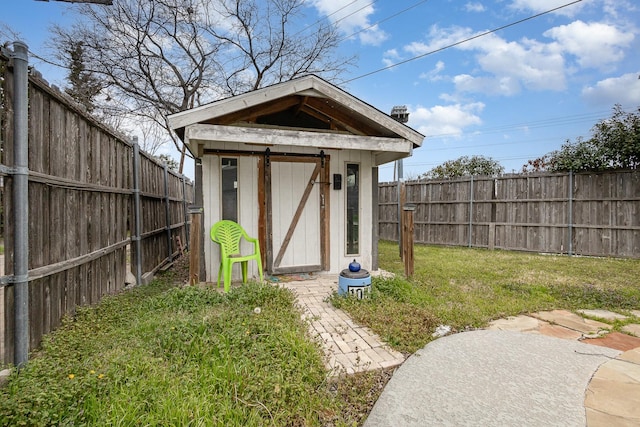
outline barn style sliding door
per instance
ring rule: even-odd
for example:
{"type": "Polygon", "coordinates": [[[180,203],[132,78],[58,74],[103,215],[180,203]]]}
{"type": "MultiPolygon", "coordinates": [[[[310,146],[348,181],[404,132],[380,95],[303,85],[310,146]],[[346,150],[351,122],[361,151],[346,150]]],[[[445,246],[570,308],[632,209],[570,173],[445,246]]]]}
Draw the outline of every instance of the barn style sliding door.
{"type": "Polygon", "coordinates": [[[329,156],[306,156],[280,155],[274,154],[266,154],[261,164],[264,178],[260,192],[261,220],[261,227],[264,231],[266,270],[273,274],[300,273],[326,270],[329,266],[329,156]]]}

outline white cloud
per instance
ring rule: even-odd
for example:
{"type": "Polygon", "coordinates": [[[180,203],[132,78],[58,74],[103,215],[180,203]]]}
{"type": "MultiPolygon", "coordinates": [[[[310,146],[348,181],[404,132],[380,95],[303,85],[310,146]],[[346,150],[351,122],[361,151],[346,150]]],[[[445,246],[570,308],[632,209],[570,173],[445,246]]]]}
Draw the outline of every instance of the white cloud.
{"type": "Polygon", "coordinates": [[[424,79],[426,79],[433,82],[434,81],[442,80],[443,78],[444,77],[439,74],[445,69],[445,65],[443,61],[438,61],[432,70],[431,70],[427,72],[423,72],[419,77],[419,78],[424,79]]]}
{"type": "Polygon", "coordinates": [[[468,12],[484,12],[485,10],[485,6],[478,2],[469,2],[465,4],[465,10],[468,12]]]}
{"type": "MultiPolygon", "coordinates": [[[[537,13],[542,13],[561,6],[569,2],[566,0],[514,0],[509,7],[516,10],[521,11],[537,13]]],[[[554,13],[567,16],[574,16],[579,12],[580,12],[587,2],[582,2],[560,9],[554,13]]]]}
{"type": "Polygon", "coordinates": [[[312,4],[318,11],[321,15],[325,16],[333,23],[337,25],[341,32],[348,36],[356,33],[362,44],[378,45],[388,38],[388,34],[377,26],[370,23],[369,17],[376,12],[371,2],[365,6],[358,2],[354,2],[350,0],[312,0],[312,4]]]}
{"type": "Polygon", "coordinates": [[[378,46],[388,38],[388,35],[384,31],[380,30],[378,26],[376,25],[363,31],[358,34],[362,43],[368,45],[378,46]]]}
{"type": "Polygon", "coordinates": [[[430,108],[418,106],[414,109],[410,109],[411,126],[415,128],[420,132],[428,137],[438,135],[447,135],[458,136],[462,134],[464,128],[474,125],[480,125],[482,121],[478,114],[482,112],[485,105],[480,102],[466,104],[438,105],[430,108]]]}
{"type": "MultiPolygon", "coordinates": [[[[491,49],[484,49],[483,54],[479,56],[478,60],[483,70],[489,72],[499,81],[515,80],[528,89],[537,90],[562,90],[566,86],[563,57],[554,45],[539,43],[535,41],[526,39],[519,42],[508,42],[498,38],[491,49]]],[[[514,84],[508,86],[513,88],[514,84]]]]}
{"type": "Polygon", "coordinates": [[[578,20],[566,25],[559,26],[546,31],[544,35],[556,40],[562,50],[576,56],[579,64],[584,67],[605,69],[624,58],[624,48],[629,47],[635,36],[629,32],[624,32],[612,25],[601,23],[588,23],[578,20]]]}
{"type": "Polygon", "coordinates": [[[462,92],[493,94],[499,94],[505,96],[511,96],[520,92],[521,86],[518,80],[510,76],[494,77],[474,77],[467,74],[463,74],[454,77],[453,81],[456,86],[457,91],[462,92]]]}
{"type": "MultiPolygon", "coordinates": [[[[480,76],[464,74],[453,79],[457,89],[464,92],[478,92],[509,96],[518,93],[522,87],[533,90],[562,90],[566,87],[565,64],[561,50],[555,42],[547,44],[528,39],[509,42],[493,33],[470,41],[456,45],[456,49],[475,51],[479,67],[487,74],[480,76]]],[[[403,48],[412,55],[421,55],[463,41],[482,32],[474,32],[469,28],[455,27],[443,28],[434,26],[430,29],[428,42],[414,42],[403,48]]]]}
{"type": "Polygon", "coordinates": [[[636,4],[633,4],[627,0],[604,0],[602,7],[604,12],[608,15],[615,20],[619,20],[623,18],[630,13],[636,12],[639,10],[636,4]]]}
{"type": "Polygon", "coordinates": [[[618,103],[624,106],[635,106],[640,105],[640,70],[636,73],[628,73],[618,77],[607,78],[598,82],[593,86],[585,87],[582,91],[582,96],[588,101],[594,104],[606,106],[610,106],[618,103]]]}
{"type": "Polygon", "coordinates": [[[396,49],[391,49],[384,52],[383,56],[382,61],[385,67],[388,67],[393,65],[400,60],[401,57],[399,53],[396,49]]]}
{"type": "MultiPolygon", "coordinates": [[[[429,43],[425,43],[416,41],[409,44],[404,47],[404,50],[415,56],[433,52],[453,44],[458,43],[471,37],[476,34],[469,28],[454,26],[446,28],[441,28],[436,25],[430,27],[428,36],[429,40],[429,43]]],[[[457,46],[462,49],[468,48],[468,43],[457,46]]]]}

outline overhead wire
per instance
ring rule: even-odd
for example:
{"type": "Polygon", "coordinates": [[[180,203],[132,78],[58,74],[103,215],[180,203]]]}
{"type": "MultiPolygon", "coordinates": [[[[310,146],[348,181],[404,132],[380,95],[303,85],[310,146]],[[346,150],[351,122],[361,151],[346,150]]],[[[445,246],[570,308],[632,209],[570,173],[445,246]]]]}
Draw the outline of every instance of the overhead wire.
{"type": "MultiPolygon", "coordinates": [[[[535,121],[509,124],[486,128],[482,130],[473,132],[473,135],[483,135],[518,130],[525,130],[534,129],[557,126],[561,126],[569,124],[597,121],[605,117],[611,111],[600,111],[596,112],[574,115],[551,117],[535,121]]],[[[429,134],[428,138],[431,140],[435,138],[446,138],[459,136],[461,134],[450,132],[452,133],[429,134]]]]}
{"type": "Polygon", "coordinates": [[[338,43],[351,38],[378,25],[382,23],[390,20],[426,2],[430,0],[422,0],[408,7],[385,18],[379,20],[374,23],[355,32],[338,40],[338,43]]]}
{"type": "Polygon", "coordinates": [[[530,16],[504,25],[475,35],[433,50],[381,68],[374,70],[347,80],[343,80],[340,84],[345,84],[376,74],[425,57],[451,48],[471,41],[505,29],[545,15],[567,7],[579,3],[584,0],[576,0],[571,2],[530,16]]]}
{"type": "Polygon", "coordinates": [[[292,38],[293,37],[314,27],[324,21],[329,19],[330,17],[343,10],[349,6],[359,1],[360,0],[354,0],[350,2],[331,13],[325,16],[324,16],[308,26],[303,28],[297,32],[293,34],[292,38]]]}

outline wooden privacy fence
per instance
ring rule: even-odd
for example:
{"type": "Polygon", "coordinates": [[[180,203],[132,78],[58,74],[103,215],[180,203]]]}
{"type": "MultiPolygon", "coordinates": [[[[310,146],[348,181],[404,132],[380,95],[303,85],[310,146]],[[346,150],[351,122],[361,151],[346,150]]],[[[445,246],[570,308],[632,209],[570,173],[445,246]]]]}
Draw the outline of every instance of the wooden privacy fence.
{"type": "MultiPolygon", "coordinates": [[[[512,250],[618,257],[640,257],[640,170],[591,173],[556,173],[511,175],[497,178],[487,177],[469,177],[451,180],[435,180],[404,183],[407,203],[416,205],[414,239],[419,243],[507,249],[512,250]]],[[[396,182],[379,185],[379,233],[381,239],[398,240],[398,188],[396,182]]]]}
{"type": "Polygon", "coordinates": [[[0,363],[25,363],[29,351],[38,346],[43,336],[56,328],[65,315],[74,313],[77,306],[96,303],[105,295],[124,288],[129,264],[139,284],[175,257],[187,241],[186,206],[193,201],[193,186],[182,176],[170,171],[147,154],[89,116],[41,79],[32,75],[26,76],[26,46],[15,43],[13,52],[5,48],[0,56],[0,140],[2,147],[0,170],[3,179],[4,273],[0,283],[0,363]],[[27,189],[21,196],[15,189],[23,178],[27,189]],[[20,150],[28,154],[28,164],[20,165],[20,150]],[[131,250],[131,264],[127,261],[129,245],[131,250]],[[21,205],[22,196],[26,196],[26,204],[21,205]],[[19,86],[23,79],[25,88],[19,86]]]}

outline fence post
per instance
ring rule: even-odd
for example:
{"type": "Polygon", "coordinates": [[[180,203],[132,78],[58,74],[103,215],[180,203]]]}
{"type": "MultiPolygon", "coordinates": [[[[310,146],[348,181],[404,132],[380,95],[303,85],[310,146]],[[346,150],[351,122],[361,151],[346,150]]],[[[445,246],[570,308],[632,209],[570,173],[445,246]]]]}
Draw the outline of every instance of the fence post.
{"type": "Polygon", "coordinates": [[[190,247],[190,239],[189,218],[189,214],[187,206],[186,186],[185,177],[184,175],[181,175],[181,179],[183,196],[183,204],[184,224],[185,236],[187,251],[189,251],[190,247]]]}
{"type": "Polygon", "coordinates": [[[170,205],[169,190],[168,183],[169,175],[168,170],[168,166],[165,162],[164,167],[164,187],[165,209],[166,227],[168,250],[168,258],[169,262],[173,262],[172,239],[171,226],[170,205]]]}
{"type": "Polygon", "coordinates": [[[200,283],[200,258],[201,250],[200,246],[201,236],[201,221],[203,210],[203,208],[198,206],[189,206],[189,213],[191,221],[191,228],[190,237],[191,241],[190,246],[193,249],[189,251],[190,260],[189,267],[189,285],[195,285],[200,283]]]}
{"type": "Polygon", "coordinates": [[[468,247],[472,247],[472,242],[473,220],[473,213],[474,191],[474,181],[473,176],[471,176],[470,181],[470,192],[469,215],[469,240],[468,247]]]}
{"type": "Polygon", "coordinates": [[[414,215],[415,205],[404,205],[402,214],[403,218],[402,248],[404,264],[404,271],[407,278],[411,277],[414,273],[414,215]]]}
{"type": "Polygon", "coordinates": [[[21,42],[13,42],[14,51],[12,55],[14,72],[13,81],[13,111],[14,132],[13,141],[14,152],[13,161],[14,165],[13,180],[13,209],[14,227],[13,268],[15,320],[15,337],[14,360],[15,365],[19,367],[23,365],[28,361],[30,340],[29,333],[29,291],[28,268],[29,257],[28,202],[28,46],[21,42]]]}
{"type": "Polygon", "coordinates": [[[135,258],[135,268],[136,284],[142,284],[142,261],[141,238],[141,211],[140,188],[140,151],[137,137],[133,137],[133,179],[134,211],[134,228],[132,238],[135,248],[136,257],[135,258]]]}
{"type": "Polygon", "coordinates": [[[568,211],[568,254],[570,257],[573,253],[573,245],[572,241],[573,227],[573,196],[574,198],[573,189],[573,182],[574,178],[572,169],[571,171],[570,169],[569,174],[568,211]]]}
{"type": "Polygon", "coordinates": [[[403,247],[404,244],[403,239],[403,207],[406,202],[406,187],[404,182],[399,181],[398,192],[399,190],[398,209],[398,226],[399,234],[398,232],[399,246],[400,257],[402,260],[404,256],[403,247]]]}

